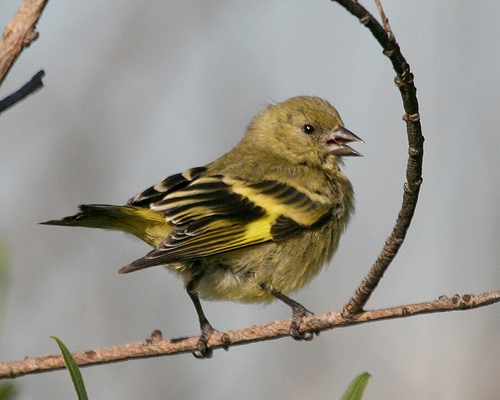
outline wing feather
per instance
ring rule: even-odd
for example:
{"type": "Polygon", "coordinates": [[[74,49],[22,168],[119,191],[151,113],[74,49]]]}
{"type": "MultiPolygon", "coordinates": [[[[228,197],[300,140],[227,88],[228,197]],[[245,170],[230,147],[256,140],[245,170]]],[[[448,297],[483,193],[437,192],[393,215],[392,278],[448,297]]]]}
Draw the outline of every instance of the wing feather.
{"type": "Polygon", "coordinates": [[[194,180],[206,173],[206,167],[199,167],[197,168],[193,168],[188,170],[183,173],[173,175],[168,177],[159,183],[147,189],[134,197],[127,202],[127,205],[149,207],[150,204],[160,200],[166,195],[184,187],[194,180]]]}
{"type": "Polygon", "coordinates": [[[122,269],[122,273],[151,266],[177,261],[196,259],[272,240],[281,241],[306,228],[313,226],[324,217],[334,210],[329,198],[318,194],[298,189],[292,185],[272,180],[267,180],[256,183],[249,183],[244,180],[220,175],[206,175],[204,169],[193,169],[194,173],[174,175],[132,199],[130,204],[148,205],[151,209],[162,213],[167,221],[173,224],[172,232],[157,248],[144,257],[122,269]]]}

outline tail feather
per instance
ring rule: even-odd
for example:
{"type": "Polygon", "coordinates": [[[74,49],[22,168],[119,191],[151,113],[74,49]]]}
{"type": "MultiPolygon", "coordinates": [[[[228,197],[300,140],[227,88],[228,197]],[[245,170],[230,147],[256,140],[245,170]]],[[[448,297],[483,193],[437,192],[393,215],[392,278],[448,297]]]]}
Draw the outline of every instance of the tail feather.
{"type": "Polygon", "coordinates": [[[80,212],[75,215],[66,217],[59,220],[51,220],[39,223],[45,225],[72,226],[76,226],[107,229],[116,230],[120,230],[114,220],[120,213],[123,214],[123,212],[116,212],[120,209],[118,206],[95,204],[91,205],[79,205],[80,212]]]}
{"type": "Polygon", "coordinates": [[[69,226],[74,226],[105,229],[121,231],[133,234],[152,246],[157,247],[162,241],[166,239],[171,230],[171,224],[167,222],[162,214],[145,207],[93,204],[79,206],[80,211],[78,214],[58,220],[51,220],[40,223],[46,225],[69,226]]]}
{"type": "Polygon", "coordinates": [[[155,263],[151,265],[150,264],[146,264],[142,262],[144,258],[141,258],[121,268],[118,272],[118,274],[122,275],[123,274],[128,274],[128,273],[137,271],[143,269],[155,266],[160,264],[155,263]]]}

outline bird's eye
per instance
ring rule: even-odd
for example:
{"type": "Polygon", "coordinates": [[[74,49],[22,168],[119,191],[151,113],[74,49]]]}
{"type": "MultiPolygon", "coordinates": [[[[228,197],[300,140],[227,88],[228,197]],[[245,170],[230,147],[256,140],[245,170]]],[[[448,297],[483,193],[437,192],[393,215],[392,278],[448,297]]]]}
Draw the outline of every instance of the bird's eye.
{"type": "Polygon", "coordinates": [[[311,134],[315,132],[315,127],[313,125],[309,124],[306,124],[302,126],[302,131],[307,134],[311,134]]]}

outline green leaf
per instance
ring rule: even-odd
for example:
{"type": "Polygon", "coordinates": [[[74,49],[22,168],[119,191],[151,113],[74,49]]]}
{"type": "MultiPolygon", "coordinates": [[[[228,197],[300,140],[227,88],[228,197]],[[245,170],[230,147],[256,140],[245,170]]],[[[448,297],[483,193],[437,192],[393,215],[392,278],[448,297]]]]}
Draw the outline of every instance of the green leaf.
{"type": "Polygon", "coordinates": [[[50,336],[55,340],[59,347],[61,351],[66,367],[70,374],[76,392],[79,400],[88,400],[87,394],[85,388],[81,373],[77,364],[69,351],[65,345],[55,336],[50,336]]]}
{"type": "Polygon", "coordinates": [[[0,400],[13,400],[16,396],[17,394],[15,385],[11,382],[7,382],[0,385],[0,400]]]}
{"type": "Polygon", "coordinates": [[[341,400],[362,400],[366,387],[371,376],[369,373],[365,372],[355,378],[350,384],[343,396],[341,400]]]}

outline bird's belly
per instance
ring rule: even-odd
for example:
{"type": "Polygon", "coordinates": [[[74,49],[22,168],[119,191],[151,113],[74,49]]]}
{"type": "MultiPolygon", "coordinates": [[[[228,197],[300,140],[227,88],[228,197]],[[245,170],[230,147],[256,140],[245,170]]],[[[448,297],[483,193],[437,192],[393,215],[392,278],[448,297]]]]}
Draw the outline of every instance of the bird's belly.
{"type": "Polygon", "coordinates": [[[260,287],[264,283],[286,295],[301,288],[311,280],[331,258],[337,247],[340,234],[337,225],[334,230],[327,226],[316,230],[304,232],[283,242],[270,242],[240,249],[201,259],[183,271],[184,278],[195,275],[201,276],[196,290],[202,298],[212,300],[225,300],[245,302],[249,303],[273,301],[275,298],[260,287]]]}

